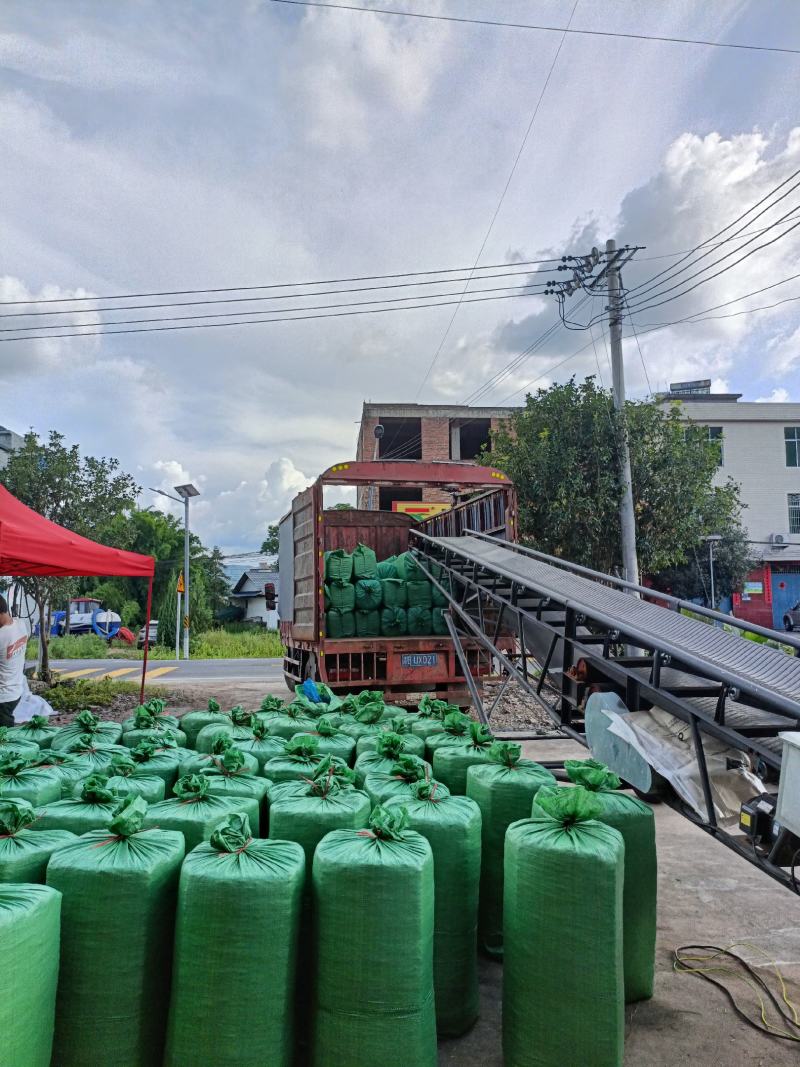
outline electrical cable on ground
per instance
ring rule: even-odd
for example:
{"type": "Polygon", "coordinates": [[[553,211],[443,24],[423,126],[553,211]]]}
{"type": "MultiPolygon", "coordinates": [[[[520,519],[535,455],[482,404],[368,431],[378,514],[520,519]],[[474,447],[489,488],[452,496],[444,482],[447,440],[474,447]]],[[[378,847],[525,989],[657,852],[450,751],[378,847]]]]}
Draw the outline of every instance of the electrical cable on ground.
{"type": "MultiPolygon", "coordinates": [[[[470,278],[476,269],[488,241],[525,148],[566,38],[566,30],[559,43],[538,97],[529,122],[497,204],[491,218],[475,260],[475,264],[470,274],[470,278]]],[[[461,300],[456,305],[437,348],[415,394],[415,400],[419,397],[443,349],[461,306],[461,300]]],[[[567,29],[571,23],[580,0],[574,0],[567,26],[567,29]]],[[[462,297],[466,294],[469,283],[466,284],[462,297]]]]}

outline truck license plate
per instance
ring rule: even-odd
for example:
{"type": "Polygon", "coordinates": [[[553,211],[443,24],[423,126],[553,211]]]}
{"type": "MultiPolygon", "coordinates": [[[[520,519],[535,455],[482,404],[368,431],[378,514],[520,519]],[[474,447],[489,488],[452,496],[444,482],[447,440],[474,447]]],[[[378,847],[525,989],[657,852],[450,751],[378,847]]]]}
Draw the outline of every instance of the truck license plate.
{"type": "Polygon", "coordinates": [[[438,653],[406,653],[401,655],[401,668],[432,668],[438,666],[438,653]]]}

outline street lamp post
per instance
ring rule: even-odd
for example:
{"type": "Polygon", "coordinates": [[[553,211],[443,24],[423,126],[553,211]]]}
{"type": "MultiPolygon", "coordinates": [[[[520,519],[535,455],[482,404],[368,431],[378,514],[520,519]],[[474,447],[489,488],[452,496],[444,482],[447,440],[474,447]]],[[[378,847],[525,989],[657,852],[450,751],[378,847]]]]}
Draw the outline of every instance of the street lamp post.
{"type": "MultiPolygon", "coordinates": [[[[151,488],[152,491],[184,505],[184,598],[183,659],[189,660],[190,616],[189,604],[190,578],[189,570],[190,554],[190,521],[189,506],[191,498],[200,495],[198,489],[190,483],[174,487],[178,497],[159,489],[151,488]]],[[[148,634],[145,639],[150,639],[148,634]]]]}
{"type": "Polygon", "coordinates": [[[710,584],[711,600],[711,609],[716,610],[715,576],[714,571],[714,546],[722,540],[722,535],[716,534],[710,534],[703,539],[708,543],[709,551],[710,584]]]}

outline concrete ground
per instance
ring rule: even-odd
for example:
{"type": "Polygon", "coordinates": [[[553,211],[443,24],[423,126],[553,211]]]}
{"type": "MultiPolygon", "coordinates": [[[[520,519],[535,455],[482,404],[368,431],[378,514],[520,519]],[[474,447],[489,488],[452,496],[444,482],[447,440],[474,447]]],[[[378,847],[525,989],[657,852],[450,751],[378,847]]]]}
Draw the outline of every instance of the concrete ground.
{"type": "MultiPolygon", "coordinates": [[[[759,1034],[736,1017],[723,993],[695,976],[675,973],[671,962],[674,947],[695,943],[724,947],[743,941],[752,947],[738,949],[780,995],[777,982],[757,949],[777,963],[789,987],[789,995],[800,1011],[800,899],[665,805],[655,805],[659,873],[659,898],[655,996],[650,1000],[626,1009],[625,1067],[672,1067],[684,1063],[699,1067],[728,1063],[737,1067],[795,1067],[800,1063],[800,1045],[759,1034]]],[[[465,1037],[440,1044],[439,1067],[502,1067],[501,1037],[502,965],[481,960],[481,1016],[475,1028],[465,1037]]],[[[567,742],[524,743],[524,756],[539,760],[586,757],[585,748],[567,742]]],[[[738,982],[736,995],[756,1016],[758,1008],[754,995],[738,982]]]]}

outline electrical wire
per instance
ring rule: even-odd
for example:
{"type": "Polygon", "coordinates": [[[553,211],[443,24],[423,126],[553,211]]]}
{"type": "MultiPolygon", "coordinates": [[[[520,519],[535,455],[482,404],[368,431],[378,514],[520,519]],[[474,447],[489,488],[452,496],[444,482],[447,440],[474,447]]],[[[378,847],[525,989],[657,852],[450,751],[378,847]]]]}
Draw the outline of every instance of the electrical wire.
{"type": "MultiPolygon", "coordinates": [[[[39,305],[43,304],[105,300],[141,299],[158,297],[224,293],[339,284],[364,281],[379,281],[410,277],[430,276],[435,274],[462,273],[471,270],[467,265],[462,267],[372,275],[294,282],[273,283],[265,285],[250,285],[233,287],[140,292],[95,296],[48,298],[28,300],[0,301],[0,306],[39,305]]],[[[551,258],[528,261],[505,262],[485,265],[476,269],[483,271],[515,266],[530,266],[561,262],[560,258],[551,258]]]]}
{"type": "MultiPolygon", "coordinates": [[[[686,254],[685,258],[688,258],[700,249],[705,247],[711,242],[725,233],[757,208],[762,205],[796,177],[800,174],[799,168],[766,194],[758,201],[724,227],[701,242],[686,254]]],[[[674,270],[679,264],[674,264],[670,267],[665,268],[640,284],[635,288],[634,292],[674,270]]]]}
{"type": "MultiPolygon", "coordinates": [[[[700,247],[705,247],[705,241],[702,245],[687,249],[676,250],[675,252],[658,254],[649,256],[637,257],[635,261],[637,265],[640,263],[645,262],[661,260],[695,252],[700,247]]],[[[744,236],[757,235],[767,231],[771,226],[767,226],[753,230],[746,230],[739,236],[744,236]]],[[[708,247],[723,247],[727,242],[723,241],[708,247]]],[[[800,210],[799,208],[794,210],[800,210]]]]}
{"type": "Polygon", "coordinates": [[[652,396],[653,392],[647,368],[637,333],[635,323],[628,304],[627,295],[623,292],[623,300],[624,304],[628,309],[628,320],[630,324],[639,354],[641,363],[648,389],[648,393],[652,396]]]}
{"type": "MultiPolygon", "coordinates": [[[[234,316],[253,316],[276,313],[358,307],[378,304],[397,303],[442,298],[456,295],[451,293],[427,293],[414,296],[381,298],[381,299],[322,304],[296,308],[288,307],[219,313],[205,313],[190,315],[171,315],[156,317],[101,321],[82,324],[68,324],[62,323],[47,325],[0,327],[0,333],[16,333],[64,329],[66,325],[81,329],[85,326],[100,326],[141,324],[227,318],[234,316]]],[[[532,283],[522,286],[503,286],[471,290],[470,293],[492,293],[523,290],[527,290],[540,283],[532,283]]],[[[536,292],[518,294],[536,296],[536,292]]]]}
{"type": "Polygon", "coordinates": [[[270,0],[270,2],[300,7],[320,8],[377,15],[378,14],[425,20],[547,32],[569,33],[594,37],[616,38],[701,46],[717,48],[796,55],[800,55],[800,49],[763,45],[744,44],[701,39],[584,29],[567,29],[555,26],[517,22],[507,22],[482,18],[432,14],[374,7],[367,8],[351,4],[327,2],[323,0],[270,0]]]}
{"type": "MultiPolygon", "coordinates": [[[[201,323],[182,325],[154,326],[143,328],[132,328],[105,330],[90,330],[75,325],[73,332],[46,334],[31,334],[23,336],[0,337],[0,344],[16,341],[26,341],[59,338],[76,338],[94,336],[104,336],[206,329],[236,326],[246,326],[280,322],[290,322],[348,317],[359,315],[379,314],[389,312],[406,312],[421,309],[452,305],[457,301],[445,301],[437,303],[424,303],[403,307],[366,308],[362,310],[339,311],[331,313],[297,314],[242,321],[201,323]]],[[[506,296],[486,296],[462,301],[467,304],[510,299],[529,298],[535,294],[527,293],[513,293],[506,296]]],[[[297,312],[305,309],[293,309],[297,312]]]]}
{"type": "Polygon", "coordinates": [[[721,990],[729,1001],[734,1011],[747,1025],[764,1034],[793,1042],[800,1042],[800,1020],[796,1006],[789,998],[786,983],[776,963],[759,947],[745,943],[734,943],[726,949],[711,945],[686,945],[675,948],[673,967],[676,972],[693,974],[721,990]],[[770,962],[770,966],[777,978],[781,991],[780,1001],[761,975],[741,956],[731,950],[735,948],[749,948],[764,955],[770,962]],[[711,974],[716,974],[743,981],[755,994],[759,1007],[759,1018],[755,1019],[741,1006],[728,986],[711,974]],[[769,1022],[767,1015],[768,1001],[772,1004],[783,1022],[793,1029],[780,1029],[769,1022]],[[726,961],[732,961],[729,966],[719,966],[726,961]]]}
{"type": "MultiPolygon", "coordinates": [[[[470,274],[470,279],[476,269],[488,241],[525,148],[566,38],[566,30],[559,43],[538,97],[529,122],[497,204],[495,208],[475,260],[475,264],[470,274]]],[[[437,348],[415,394],[415,400],[419,397],[443,349],[461,306],[462,301],[468,287],[468,282],[459,301],[456,305],[437,348]]],[[[567,26],[567,29],[571,23],[580,0],[574,0],[567,26]]]]}
{"type": "MultiPolygon", "coordinates": [[[[472,278],[444,278],[411,282],[400,282],[391,284],[334,289],[294,293],[281,293],[269,296],[231,297],[188,301],[122,305],[89,308],[85,313],[95,314],[128,310],[144,310],[177,307],[184,307],[268,301],[286,299],[299,299],[332,295],[390,290],[413,287],[456,284],[462,281],[481,281],[509,277],[528,276],[556,273],[554,269],[540,271],[524,270],[485,274],[472,278]]],[[[0,319],[21,318],[62,315],[71,315],[83,313],[80,309],[69,308],[57,310],[0,313],[0,319]]]]}

